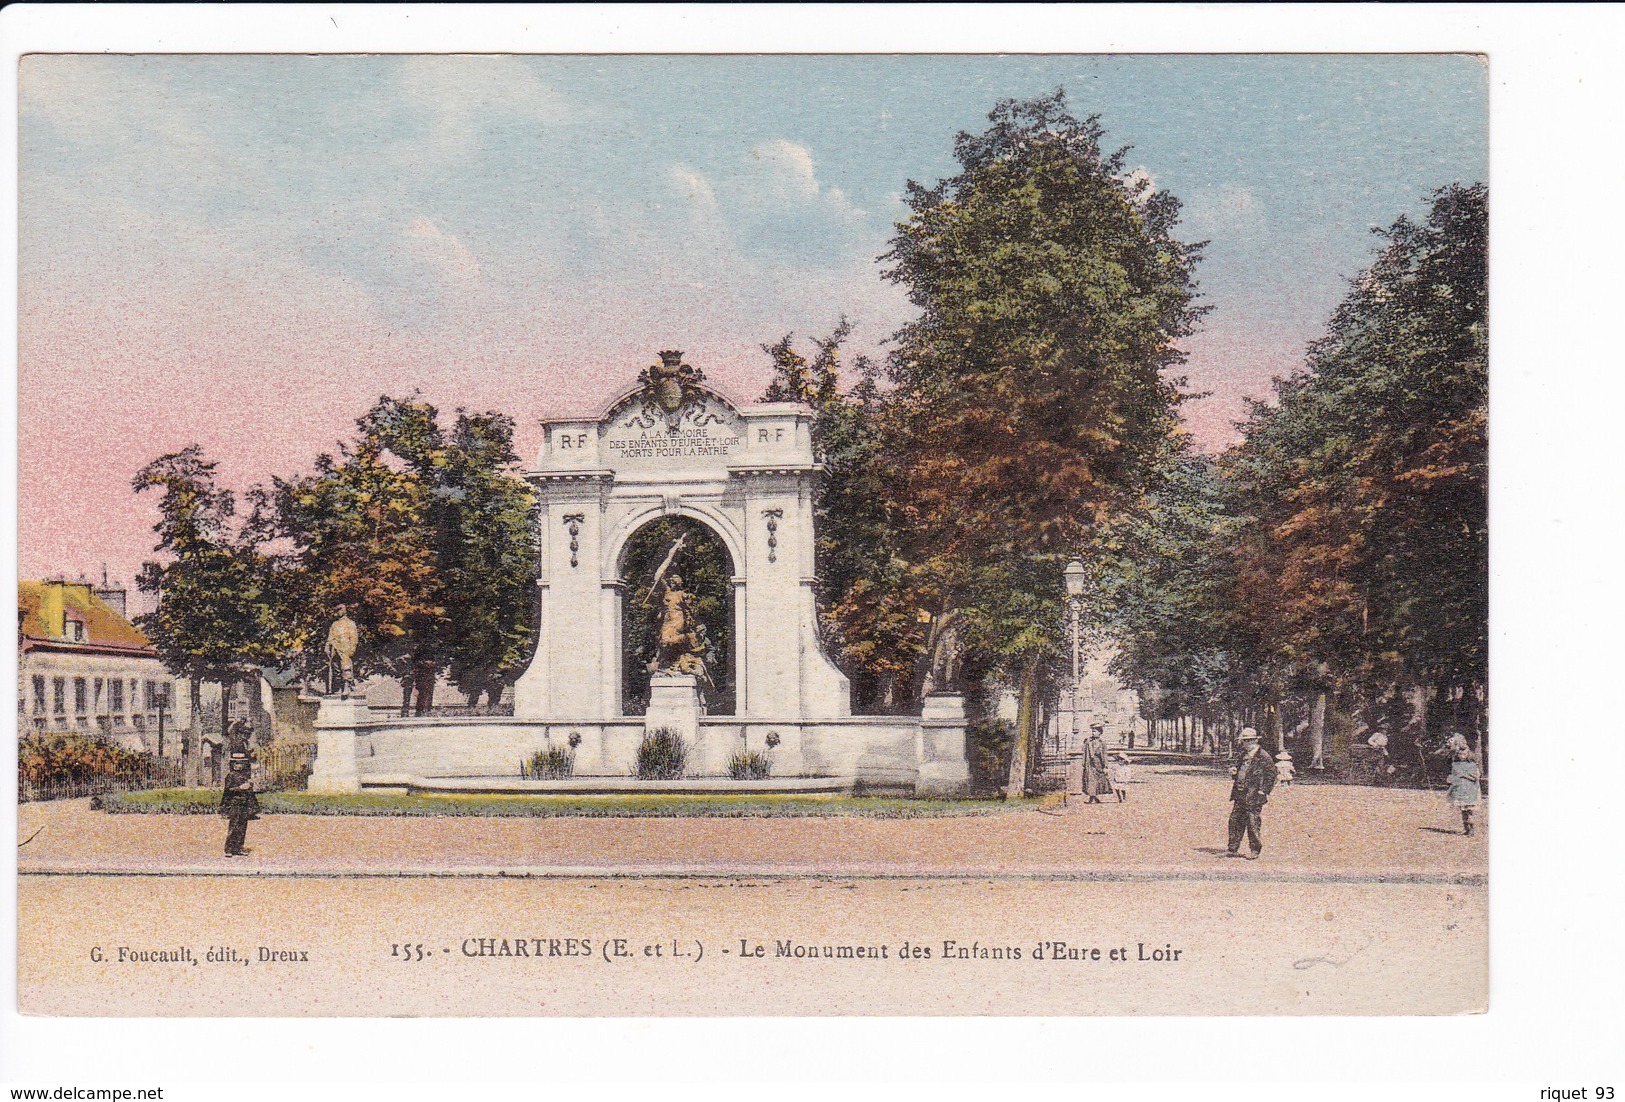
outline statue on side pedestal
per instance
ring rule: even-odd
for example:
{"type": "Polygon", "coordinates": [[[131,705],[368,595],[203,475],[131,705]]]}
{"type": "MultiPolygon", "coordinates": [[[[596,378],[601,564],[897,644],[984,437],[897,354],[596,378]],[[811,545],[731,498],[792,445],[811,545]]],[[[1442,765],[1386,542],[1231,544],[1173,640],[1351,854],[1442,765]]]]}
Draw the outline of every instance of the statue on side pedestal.
{"type": "Polygon", "coordinates": [[[329,696],[333,694],[333,675],[332,662],[336,660],[339,674],[339,696],[348,697],[354,691],[355,681],[353,660],[359,643],[359,631],[357,625],[348,615],[347,606],[338,605],[338,617],[330,626],[325,645],[325,651],[330,660],[328,687],[329,696]]]}
{"type": "Polygon", "coordinates": [[[922,690],[922,696],[940,692],[960,692],[960,622],[963,615],[956,609],[950,609],[944,615],[934,618],[927,646],[928,668],[922,690]]]}

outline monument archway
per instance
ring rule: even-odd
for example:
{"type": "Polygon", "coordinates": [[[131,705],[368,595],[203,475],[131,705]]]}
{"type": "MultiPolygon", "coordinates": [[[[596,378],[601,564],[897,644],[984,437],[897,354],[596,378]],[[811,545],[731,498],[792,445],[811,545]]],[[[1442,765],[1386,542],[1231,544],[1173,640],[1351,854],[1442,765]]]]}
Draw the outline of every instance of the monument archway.
{"type": "Polygon", "coordinates": [[[544,420],[540,456],[526,476],[537,489],[539,624],[537,651],[516,686],[513,717],[375,717],[354,697],[326,697],[316,721],[319,749],[310,787],[318,792],[410,787],[428,791],[624,791],[626,786],[663,785],[707,792],[759,784],[780,791],[958,792],[967,785],[964,698],[952,691],[927,695],[922,716],[852,716],[849,683],[823,650],[817,623],[814,568],[815,463],[809,409],[794,403],[737,405],[715,391],[675,352],[666,353],[597,418],[544,420]],[[656,728],[674,733],[689,750],[683,779],[638,779],[639,745],[656,728]],[[708,660],[729,691],[708,702],[696,657],[708,651],[694,640],[698,626],[721,653],[708,660]],[[542,752],[569,755],[569,779],[525,778],[525,764],[542,752]],[[769,765],[769,778],[739,779],[733,763],[749,757],[769,765]],[[657,586],[661,565],[683,579],[657,586]],[[664,559],[686,531],[689,535],[669,564],[664,559]],[[652,645],[658,660],[653,674],[646,669],[652,645]]]}
{"type": "Polygon", "coordinates": [[[628,717],[624,611],[630,579],[622,573],[628,540],[657,518],[686,517],[704,525],[729,554],[733,714],[793,721],[851,716],[849,683],[825,653],[818,633],[814,587],[813,504],[818,465],[813,458],[810,410],[797,403],[738,405],[710,387],[677,353],[661,353],[661,361],[597,418],[544,420],[541,452],[528,477],[539,495],[539,578],[541,621],[536,655],[515,688],[515,717],[601,722],[628,717]]]}

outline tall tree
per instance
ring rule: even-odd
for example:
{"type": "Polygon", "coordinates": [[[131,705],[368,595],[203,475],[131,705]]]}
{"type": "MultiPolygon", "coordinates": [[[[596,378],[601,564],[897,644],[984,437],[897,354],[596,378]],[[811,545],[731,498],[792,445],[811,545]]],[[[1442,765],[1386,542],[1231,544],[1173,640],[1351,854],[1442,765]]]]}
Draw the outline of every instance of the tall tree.
{"type": "Polygon", "coordinates": [[[358,663],[363,672],[387,674],[403,682],[403,708],[430,709],[436,678],[445,672],[475,704],[483,694],[493,703],[526,655],[534,629],[534,498],[526,484],[511,475],[513,422],[504,415],[459,411],[449,434],[442,430],[436,408],[415,398],[382,398],[357,423],[358,439],[318,459],[313,476],[276,483],[281,532],[291,540],[303,583],[300,601],[302,636],[313,656],[337,605],[346,604],[362,628],[363,646],[358,663]]]}
{"type": "Polygon", "coordinates": [[[999,103],[982,135],[960,134],[954,144],[960,172],[930,188],[910,181],[905,197],[911,213],[891,242],[889,278],[905,287],[920,316],[899,331],[889,366],[895,397],[888,405],[889,446],[904,473],[911,561],[931,561],[948,600],[965,612],[971,637],[1019,687],[1021,703],[1010,771],[1010,791],[1025,791],[1045,663],[1057,655],[1062,564],[1085,548],[1095,530],[1144,494],[1175,431],[1181,381],[1168,374],[1184,360],[1178,344],[1199,318],[1193,272],[1200,248],[1174,239],[1179,201],[1125,170],[1125,151],[1105,153],[1099,117],[1076,118],[1059,90],[1049,97],[999,103]]]}
{"type": "Polygon", "coordinates": [[[1206,714],[1215,703],[1234,700],[1254,658],[1246,625],[1236,613],[1240,586],[1234,549],[1237,524],[1227,511],[1221,482],[1209,458],[1184,449],[1172,459],[1167,475],[1136,509],[1126,513],[1100,536],[1089,604],[1098,610],[1118,648],[1113,670],[1148,698],[1152,692],[1176,714],[1206,714]]]}
{"type": "Polygon", "coordinates": [[[513,449],[514,422],[506,415],[459,411],[443,446],[409,457],[432,486],[430,512],[448,614],[441,636],[450,681],[475,705],[483,693],[494,706],[502,690],[519,672],[534,643],[537,504],[529,485],[510,472],[519,459],[513,449]]]}
{"type": "Polygon", "coordinates": [[[815,500],[817,572],[821,627],[837,662],[852,678],[861,708],[884,711],[906,706],[912,699],[929,627],[920,612],[941,603],[921,565],[903,557],[900,538],[900,480],[888,448],[878,367],[863,355],[853,361],[853,383],[843,378],[842,347],[852,328],[843,316],[830,336],[813,340],[814,354],[811,361],[796,350],[793,333],[763,348],[775,372],[762,400],[802,402],[813,410],[812,435],[817,455],[824,468],[815,500]]]}
{"type": "Polygon", "coordinates": [[[156,609],[135,619],[171,672],[191,681],[192,715],[200,715],[199,685],[216,683],[221,689],[221,737],[225,743],[233,685],[257,674],[259,666],[277,661],[288,649],[281,583],[274,559],[263,552],[261,519],[265,503],[262,495],[252,495],[253,510],[247,518],[238,518],[236,495],[216,484],[217,463],[205,458],[200,445],[159,457],[142,468],[131,481],[135,492],[160,491],[157,552],[162,558],[144,568],[137,581],[140,591],[157,596],[156,609]]]}
{"type": "Polygon", "coordinates": [[[1487,674],[1487,190],[1481,185],[1453,185],[1435,192],[1425,224],[1402,217],[1381,233],[1386,243],[1374,264],[1358,278],[1332,318],[1327,334],[1311,346],[1304,372],[1278,383],[1274,405],[1255,404],[1242,442],[1224,461],[1239,513],[1249,522],[1243,534],[1244,565],[1277,615],[1280,661],[1298,671],[1317,670],[1368,699],[1419,688],[1476,710],[1487,674]]]}

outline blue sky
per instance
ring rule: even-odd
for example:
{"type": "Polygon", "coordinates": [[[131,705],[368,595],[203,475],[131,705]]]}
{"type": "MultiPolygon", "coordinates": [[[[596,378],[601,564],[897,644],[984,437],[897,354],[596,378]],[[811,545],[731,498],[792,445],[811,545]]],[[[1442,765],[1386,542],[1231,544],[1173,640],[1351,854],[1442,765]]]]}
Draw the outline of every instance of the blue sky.
{"type": "Polygon", "coordinates": [[[981,128],[994,102],[1064,87],[1077,114],[1100,113],[1110,142],[1184,202],[1186,236],[1211,241],[1198,277],[1211,314],[1191,345],[1190,382],[1215,396],[1190,408],[1193,430],[1208,447],[1226,443],[1243,394],[1266,396],[1271,375],[1292,370],[1375,245],[1369,228],[1423,211],[1431,188],[1486,177],[1487,79],[1481,60],[1466,56],[914,56],[228,57],[36,55],[24,60],[21,90],[22,435],[51,468],[22,474],[24,510],[70,497],[127,496],[128,473],[157,450],[201,440],[244,482],[308,463],[380,392],[419,389],[442,404],[502,408],[519,418],[527,450],[537,415],[592,407],[621,389],[658,348],[676,347],[744,398],[760,390],[764,360],[757,346],[790,331],[820,335],[849,314],[860,350],[879,351],[910,308],[879,273],[906,179],[932,183],[953,171],[953,135],[981,128]],[[92,412],[64,427],[50,411],[87,394],[92,412]]]}

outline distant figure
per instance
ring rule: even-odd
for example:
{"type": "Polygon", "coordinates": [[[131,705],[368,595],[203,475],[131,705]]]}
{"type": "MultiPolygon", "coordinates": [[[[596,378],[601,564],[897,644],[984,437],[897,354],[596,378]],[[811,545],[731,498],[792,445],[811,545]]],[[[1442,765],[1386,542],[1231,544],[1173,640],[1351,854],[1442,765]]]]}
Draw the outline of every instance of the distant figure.
{"type": "Polygon", "coordinates": [[[1083,794],[1089,797],[1088,803],[1100,803],[1099,797],[1113,792],[1113,786],[1109,773],[1106,748],[1103,739],[1104,723],[1098,721],[1091,723],[1090,734],[1083,744],[1083,794]]]}
{"type": "Polygon", "coordinates": [[[1392,763],[1388,735],[1380,730],[1376,730],[1367,740],[1367,745],[1377,754],[1374,764],[1373,783],[1380,784],[1397,771],[1392,763]]]}
{"type": "MultiPolygon", "coordinates": [[[[338,617],[331,625],[326,639],[325,650],[330,659],[336,659],[339,665],[340,681],[340,695],[347,697],[353,692],[355,685],[353,659],[359,645],[359,633],[357,625],[348,615],[347,606],[340,604],[338,608],[338,617]]],[[[329,684],[329,694],[333,688],[330,673],[329,684]]]]}
{"type": "Polygon", "coordinates": [[[258,806],[251,770],[251,759],[247,752],[232,753],[228,765],[219,813],[228,819],[228,831],[225,843],[225,855],[229,857],[245,856],[248,852],[245,847],[247,825],[250,820],[258,818],[258,806]]]}
{"type": "Polygon", "coordinates": [[[1261,853],[1261,812],[1276,782],[1277,776],[1274,761],[1261,745],[1258,733],[1252,727],[1244,727],[1237,737],[1242,757],[1233,772],[1234,778],[1230,799],[1233,805],[1228,824],[1227,858],[1240,856],[1240,846],[1244,832],[1249,843],[1248,859],[1257,859],[1261,853]]]}
{"type": "Polygon", "coordinates": [[[1124,752],[1113,755],[1109,770],[1111,781],[1119,802],[1124,802],[1126,798],[1126,785],[1131,780],[1132,768],[1128,757],[1124,752]]]}
{"type": "Polygon", "coordinates": [[[1448,804],[1460,810],[1464,836],[1472,836],[1474,832],[1473,814],[1482,798],[1480,763],[1463,735],[1456,733],[1451,736],[1439,754],[1450,756],[1452,760],[1447,782],[1446,799],[1448,804]]]}
{"type": "Polygon", "coordinates": [[[1289,752],[1282,750],[1276,757],[1275,763],[1278,783],[1285,785],[1293,784],[1295,777],[1295,767],[1289,752]]]}

